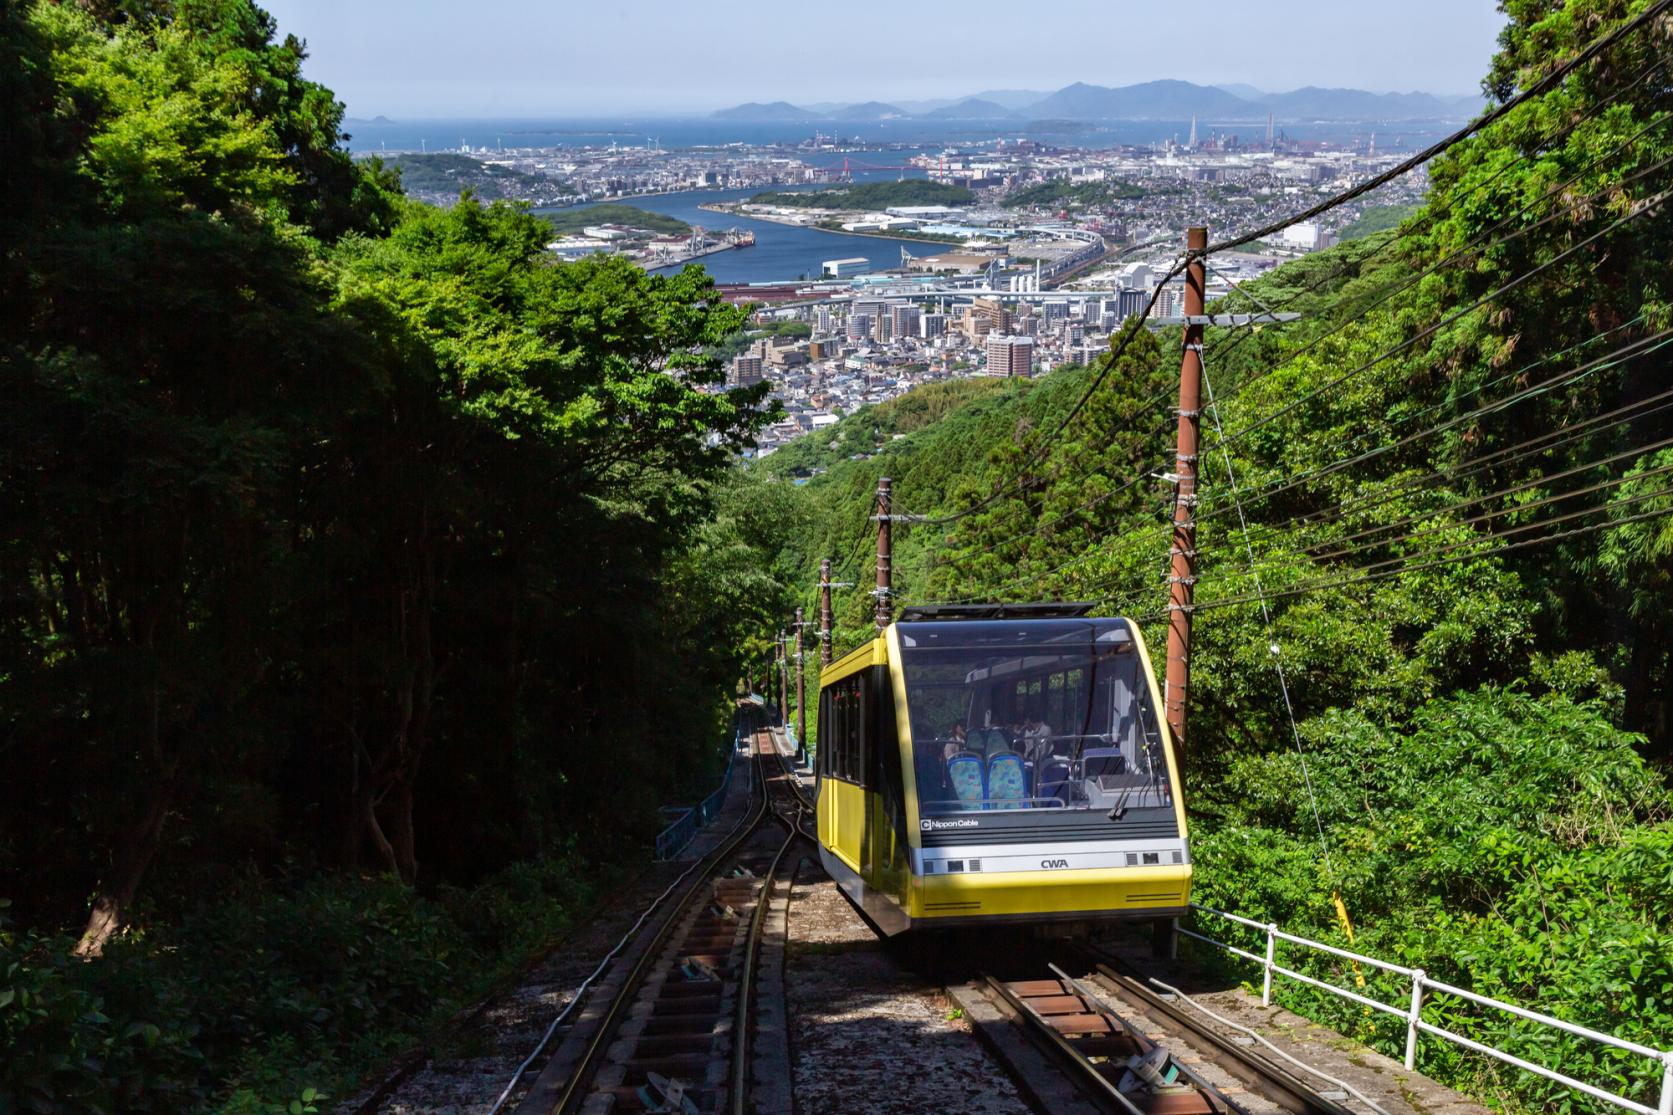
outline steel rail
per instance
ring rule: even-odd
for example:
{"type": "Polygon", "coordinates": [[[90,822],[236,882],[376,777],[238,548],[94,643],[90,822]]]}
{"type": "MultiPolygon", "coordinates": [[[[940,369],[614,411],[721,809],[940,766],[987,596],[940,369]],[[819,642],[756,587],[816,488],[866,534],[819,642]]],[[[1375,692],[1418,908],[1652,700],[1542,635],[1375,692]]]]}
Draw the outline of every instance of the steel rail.
{"type": "Polygon", "coordinates": [[[754,788],[759,790],[743,823],[701,861],[701,870],[694,871],[695,880],[675,902],[648,945],[643,949],[608,1006],[556,1102],[549,1110],[556,1115],[569,1115],[577,1110],[597,1070],[599,1060],[650,971],[660,959],[683,915],[694,903],[714,874],[765,822],[769,811],[764,774],[760,765],[755,763],[753,771],[754,788]]]}
{"type": "Polygon", "coordinates": [[[1029,1032],[1046,1044],[1056,1054],[1058,1061],[1075,1069],[1075,1079],[1090,1097],[1129,1115],[1144,1115],[1143,1111],[1122,1093],[1114,1083],[1097,1071],[1095,1065],[1066,1038],[1012,993],[1002,980],[987,974],[982,978],[987,988],[1005,1006],[1012,1020],[1023,1020],[1029,1032]]]}
{"type": "Polygon", "coordinates": [[[730,1108],[734,1115],[745,1115],[748,1110],[749,1034],[755,976],[761,938],[781,863],[801,832],[798,824],[791,824],[784,840],[763,876],[761,891],[753,911],[740,972],[733,1034],[730,1108]]]}
{"type": "Polygon", "coordinates": [[[808,838],[809,834],[802,828],[806,800],[784,755],[772,743],[772,749],[792,796],[793,818],[774,808],[774,816],[787,827],[787,835],[763,876],[762,888],[753,911],[740,974],[734,1026],[730,1105],[733,1115],[745,1115],[748,1110],[749,1034],[755,978],[761,939],[781,864],[798,837],[808,838]]]}
{"type": "MultiPolygon", "coordinates": [[[[1086,986],[1054,963],[1051,967],[1054,974],[1070,986],[1090,1005],[1100,1014],[1118,1024],[1128,1033],[1138,1039],[1149,1041],[1148,1036],[1126,1015],[1117,1010],[1093,989],[1086,986]]],[[[1174,1064],[1177,1071],[1199,1089],[1211,1102],[1218,1101],[1232,1108],[1241,1109],[1240,1105],[1222,1093],[1190,1066],[1176,1060],[1174,1064]]]]}
{"type": "Polygon", "coordinates": [[[1278,1064],[1226,1038],[1200,1020],[1174,1006],[1126,972],[1118,971],[1106,960],[1122,961],[1090,948],[1086,953],[1094,960],[1096,973],[1120,995],[1150,1014],[1180,1028],[1193,1040],[1199,1039],[1217,1054],[1221,1066],[1276,1101],[1306,1115],[1356,1115],[1351,1109],[1326,1097],[1278,1064]]]}

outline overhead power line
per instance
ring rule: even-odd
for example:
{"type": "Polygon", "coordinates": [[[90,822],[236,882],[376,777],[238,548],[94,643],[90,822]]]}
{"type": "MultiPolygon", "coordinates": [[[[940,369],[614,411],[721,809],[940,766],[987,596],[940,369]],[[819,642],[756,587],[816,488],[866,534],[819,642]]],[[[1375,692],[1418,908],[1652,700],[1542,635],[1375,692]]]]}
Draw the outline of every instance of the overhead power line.
{"type": "MultiPolygon", "coordinates": [[[[1426,268],[1393,284],[1352,317],[1340,322],[1327,332],[1317,335],[1262,374],[1243,381],[1229,394],[1234,395],[1243,388],[1320,345],[1325,340],[1361,319],[1393,297],[1443,268],[1509,242],[1554,220],[1558,217],[1589,205],[1616,189],[1620,183],[1596,194],[1573,200],[1532,224],[1521,226],[1504,236],[1488,241],[1490,236],[1543,202],[1557,196],[1604,161],[1623,151],[1632,150],[1637,140],[1652,129],[1666,124],[1672,117],[1658,117],[1610,149],[1589,160],[1585,167],[1564,181],[1552,186],[1543,194],[1500,220],[1466,243],[1426,268]]],[[[984,547],[981,552],[989,552],[1013,541],[1037,535],[1046,523],[1042,522],[1030,530],[984,547]]],[[[1625,182],[1634,181],[1673,163],[1672,156],[1630,176],[1625,182]]],[[[1232,281],[1234,292],[1270,313],[1271,308],[1232,281]]],[[[954,522],[976,509],[971,509],[946,518],[921,520],[933,525],[954,522]]],[[[1221,357],[1254,334],[1251,330],[1239,333],[1226,352],[1215,354],[1221,357]]],[[[1077,510],[1083,510],[1114,497],[1119,490],[1094,499],[1077,510]]],[[[1025,507],[1014,513],[1008,522],[1025,516],[1030,512],[1025,507]]],[[[1147,407],[1167,398],[1167,391],[1152,397],[1147,407]]],[[[1058,428],[1064,429],[1078,411],[1078,407],[1058,428]]],[[[1650,69],[1660,65],[1659,59],[1638,78],[1641,82],[1650,69]]],[[[1136,417],[1139,411],[1133,411],[1121,422],[1136,417]]],[[[1083,402],[1097,386],[1096,382],[1083,397],[1083,402]]],[[[996,491],[990,503],[1005,493],[996,491]]],[[[1092,468],[1076,475],[1089,475],[1092,468]]],[[[1130,482],[1122,491],[1134,486],[1130,482]]],[[[1570,124],[1570,130],[1580,122],[1570,124]]]]}
{"type": "MultiPolygon", "coordinates": [[[[1473,419],[1505,410],[1526,398],[1548,393],[1555,384],[1586,376],[1600,368],[1608,368],[1639,353],[1626,351],[1655,338],[1647,338],[1612,352],[1577,369],[1573,369],[1533,387],[1523,389],[1394,441],[1293,474],[1283,476],[1244,494],[1246,498],[1268,499],[1300,486],[1377,458],[1473,419]]],[[[1356,446],[1380,433],[1390,433],[1466,399],[1479,395],[1507,381],[1519,379],[1528,372],[1639,323],[1645,319],[1641,315],[1569,347],[1503,373],[1487,382],[1453,397],[1363,432],[1345,442],[1346,447],[1356,446]]],[[[1227,508],[1218,508],[1199,515],[1199,521],[1209,521],[1226,513],[1227,508]]]]}
{"type": "Polygon", "coordinates": [[[1520,93],[1441,140],[1387,171],[1319,203],[1300,213],[1231,239],[1211,244],[1199,254],[1212,255],[1273,235],[1292,225],[1317,217],[1421,166],[1500,119],[1524,103],[1551,90],[1576,69],[1628,35],[1657,18],[1673,4],[1673,0],[1656,0],[1640,14],[1590,43],[1572,58],[1520,93]]]}
{"type": "MultiPolygon", "coordinates": [[[[1550,543],[1635,523],[1650,521],[1673,516],[1673,506],[1662,508],[1566,530],[1554,534],[1431,561],[1407,562],[1395,568],[1386,568],[1349,577],[1322,579],[1266,593],[1267,600],[1303,596],[1322,591],[1328,591],[1424,570],[1495,557],[1507,552],[1550,543]]],[[[1258,598],[1250,593],[1198,602],[1195,606],[1198,611],[1209,610],[1254,602],[1258,598]]],[[[1483,533],[1468,544],[1475,545],[1505,536],[1500,534],[1483,533]]],[[[1673,497],[1673,485],[1650,495],[1673,497]]],[[[1165,618],[1165,613],[1142,617],[1147,622],[1165,618]]],[[[1611,504],[1593,508],[1591,513],[1612,510],[1611,504]]],[[[1550,525],[1542,522],[1531,526],[1550,525]]]]}
{"type": "Polygon", "coordinates": [[[1257,430],[1265,427],[1352,379],[1428,338],[1499,296],[1513,290],[1591,245],[1610,233],[1656,209],[1668,198],[1670,191],[1664,190],[1637,203],[1631,212],[1548,260],[1524,272],[1468,305],[1337,377],[1285,405],[1274,412],[1227,435],[1225,445],[1236,444],[1257,430]]]}

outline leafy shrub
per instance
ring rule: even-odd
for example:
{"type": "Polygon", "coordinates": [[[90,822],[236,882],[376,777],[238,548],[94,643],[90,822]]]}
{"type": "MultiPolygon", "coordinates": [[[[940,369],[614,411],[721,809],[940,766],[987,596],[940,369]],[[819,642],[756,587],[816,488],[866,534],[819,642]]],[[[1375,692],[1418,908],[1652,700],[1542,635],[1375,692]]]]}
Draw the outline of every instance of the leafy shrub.
{"type": "MultiPolygon", "coordinates": [[[[1355,916],[1357,948],[1468,989],[1653,1046],[1664,1046],[1673,1027],[1673,835],[1667,790],[1637,752],[1641,739],[1612,727],[1602,702],[1578,702],[1555,691],[1536,696],[1490,687],[1426,703],[1402,724],[1378,724],[1359,712],[1330,712],[1303,725],[1325,838],[1316,832],[1294,753],[1242,757],[1231,765],[1230,820],[1200,827],[1193,842],[1198,866],[1196,900],[1327,942],[1347,945],[1330,900],[1338,887],[1355,916]]],[[[1425,1018],[1459,1033],[1642,1098],[1660,1081],[1654,1065],[1439,995],[1425,1009],[1425,1018]]],[[[1419,1069],[1515,1107],[1531,1110],[1591,1110],[1589,1102],[1528,1074],[1501,1069],[1440,1040],[1421,1041],[1419,1069]]],[[[1404,1046],[1404,1025],[1313,989],[1279,981],[1285,1004],[1397,1056],[1404,1046]]],[[[1367,977],[1368,992],[1388,1003],[1404,1003],[1410,983],[1286,946],[1282,961],[1343,987],[1367,977]]],[[[1233,942],[1260,953],[1255,935],[1231,933],[1233,942]]],[[[1581,676],[1571,661],[1550,676],[1581,676]]]]}
{"type": "Polygon", "coordinates": [[[305,1115],[348,1084],[357,1070],[405,1044],[541,949],[590,897],[586,864],[569,849],[545,858],[512,865],[472,889],[453,888],[427,898],[391,879],[320,877],[289,889],[251,887],[193,911],[171,926],[117,938],[98,962],[71,958],[72,938],[13,933],[0,926],[0,1115],[22,1110],[60,1115],[210,1110],[249,1115],[305,1115]]]}

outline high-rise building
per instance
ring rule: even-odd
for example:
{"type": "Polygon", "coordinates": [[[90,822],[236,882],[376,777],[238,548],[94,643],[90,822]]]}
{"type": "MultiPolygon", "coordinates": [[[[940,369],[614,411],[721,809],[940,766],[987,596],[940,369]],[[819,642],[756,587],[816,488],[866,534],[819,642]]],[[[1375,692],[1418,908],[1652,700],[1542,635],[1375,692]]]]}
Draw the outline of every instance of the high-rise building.
{"type": "Polygon", "coordinates": [[[1129,318],[1143,313],[1149,298],[1148,291],[1140,289],[1121,290],[1118,301],[1117,321],[1124,321],[1129,318]]]}
{"type": "Polygon", "coordinates": [[[830,308],[824,305],[817,307],[816,314],[815,333],[819,335],[829,335],[832,330],[832,317],[830,308]]]}
{"type": "Polygon", "coordinates": [[[1157,318],[1165,318],[1178,316],[1182,312],[1183,286],[1175,281],[1160,285],[1150,316],[1157,318]]]}
{"type": "Polygon", "coordinates": [[[734,358],[730,380],[731,386],[747,387],[761,382],[763,378],[763,359],[757,354],[740,354],[734,358]]]}
{"type": "Polygon", "coordinates": [[[918,333],[921,314],[919,308],[910,304],[891,304],[889,312],[893,335],[897,337],[911,336],[918,333]]]}
{"type": "Polygon", "coordinates": [[[1012,316],[1003,303],[996,299],[977,297],[970,310],[975,317],[985,320],[988,324],[987,332],[1005,333],[1010,330],[1012,323],[1012,316]]]}
{"type": "Polygon", "coordinates": [[[890,315],[880,315],[875,320],[873,331],[875,340],[880,343],[887,343],[894,338],[893,320],[890,315]]]}
{"type": "Polygon", "coordinates": [[[869,339],[872,335],[873,327],[873,319],[870,314],[858,313],[851,313],[847,318],[846,334],[850,339],[857,340],[869,339]]]}
{"type": "Polygon", "coordinates": [[[987,368],[990,375],[1013,377],[1033,375],[1034,341],[1029,337],[989,336],[986,342],[987,368]]]}
{"type": "Polygon", "coordinates": [[[1041,316],[1046,323],[1068,319],[1069,313],[1069,308],[1066,300],[1052,300],[1044,303],[1041,308],[1041,316]]]}
{"type": "Polygon", "coordinates": [[[947,328],[947,315],[940,313],[929,313],[921,315],[920,322],[920,333],[923,338],[930,339],[945,335],[947,328]]]}

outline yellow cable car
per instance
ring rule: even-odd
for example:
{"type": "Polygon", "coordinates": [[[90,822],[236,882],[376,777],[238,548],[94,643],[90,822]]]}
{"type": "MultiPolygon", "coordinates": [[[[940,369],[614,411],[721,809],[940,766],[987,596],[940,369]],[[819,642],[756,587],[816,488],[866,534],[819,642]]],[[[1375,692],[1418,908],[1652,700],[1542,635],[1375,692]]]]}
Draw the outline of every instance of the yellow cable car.
{"type": "Polygon", "coordinates": [[[1182,915],[1189,901],[1191,863],[1178,769],[1144,642],[1136,625],[1125,619],[1088,617],[1089,605],[1041,604],[909,608],[879,636],[821,671],[816,770],[818,832],[824,866],[854,903],[885,933],[994,924],[1043,925],[1058,933],[1110,919],[1165,919],[1182,915]]]}

